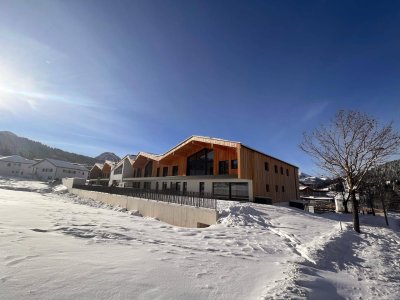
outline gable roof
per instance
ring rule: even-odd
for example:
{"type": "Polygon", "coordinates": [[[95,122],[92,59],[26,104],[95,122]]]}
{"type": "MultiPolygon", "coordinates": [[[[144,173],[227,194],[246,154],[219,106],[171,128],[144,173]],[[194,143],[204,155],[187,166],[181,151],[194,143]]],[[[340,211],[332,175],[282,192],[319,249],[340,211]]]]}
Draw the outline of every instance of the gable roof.
{"type": "Polygon", "coordinates": [[[54,165],[55,167],[71,169],[83,171],[88,171],[88,169],[84,166],[77,164],[69,162],[53,159],[51,159],[47,158],[33,165],[37,165],[46,160],[47,161],[54,165]]]}
{"type": "Polygon", "coordinates": [[[27,159],[21,156],[17,155],[10,155],[12,156],[8,156],[0,157],[0,161],[11,162],[17,163],[32,164],[36,163],[36,161],[27,159]]]}
{"type": "Polygon", "coordinates": [[[126,155],[119,161],[112,166],[111,171],[112,171],[118,167],[122,164],[123,164],[125,160],[128,160],[130,162],[131,166],[137,157],[137,155],[134,155],[128,154],[126,155]]]}
{"type": "Polygon", "coordinates": [[[99,163],[95,163],[91,169],[90,170],[91,173],[94,169],[95,168],[97,167],[99,170],[102,170],[103,166],[103,164],[99,163]]]}
{"type": "Polygon", "coordinates": [[[197,142],[201,144],[206,143],[223,146],[225,147],[236,148],[240,146],[244,147],[252,151],[254,151],[294,167],[299,168],[292,164],[282,160],[270,155],[257,150],[246,145],[240,142],[227,140],[223,139],[203,136],[197,135],[192,135],[180,143],[164,153],[165,154],[156,154],[145,152],[139,152],[137,156],[136,155],[136,160],[138,165],[142,165],[145,160],[143,159],[149,159],[157,161],[163,160],[163,159],[172,154],[172,155],[181,148],[186,145],[197,142]]]}

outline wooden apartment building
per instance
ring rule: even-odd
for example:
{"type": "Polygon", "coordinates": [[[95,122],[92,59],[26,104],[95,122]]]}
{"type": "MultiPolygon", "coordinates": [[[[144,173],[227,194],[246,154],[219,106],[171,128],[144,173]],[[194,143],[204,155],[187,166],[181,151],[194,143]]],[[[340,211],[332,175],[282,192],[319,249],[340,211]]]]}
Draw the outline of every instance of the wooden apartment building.
{"type": "Polygon", "coordinates": [[[161,156],[144,152],[140,152],[132,163],[133,176],[129,178],[124,178],[121,185],[147,189],[162,190],[173,190],[183,192],[189,192],[212,193],[215,197],[223,199],[259,201],[274,203],[298,199],[299,193],[298,168],[293,165],[265,154],[242,144],[242,143],[213,138],[198,136],[192,136],[171,149],[161,156]]]}

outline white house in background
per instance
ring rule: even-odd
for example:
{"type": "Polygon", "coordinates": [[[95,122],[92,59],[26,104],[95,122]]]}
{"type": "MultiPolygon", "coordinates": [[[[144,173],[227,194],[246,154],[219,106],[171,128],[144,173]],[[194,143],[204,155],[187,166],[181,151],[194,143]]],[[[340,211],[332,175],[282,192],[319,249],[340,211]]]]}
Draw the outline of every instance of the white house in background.
{"type": "Polygon", "coordinates": [[[32,165],[36,163],[36,161],[27,159],[21,156],[17,155],[10,156],[0,157],[0,176],[14,177],[18,177],[31,178],[32,174],[32,165]]]}
{"type": "Polygon", "coordinates": [[[125,178],[129,178],[133,177],[133,169],[132,165],[136,158],[136,155],[127,155],[121,159],[117,164],[115,164],[111,170],[109,184],[109,186],[117,186],[124,187],[124,184],[123,179],[125,178]]]}
{"type": "Polygon", "coordinates": [[[69,177],[78,178],[82,178],[87,179],[89,170],[84,166],[68,162],[52,159],[45,159],[39,162],[38,162],[32,166],[33,170],[33,177],[44,181],[56,179],[60,179],[69,177]]]}

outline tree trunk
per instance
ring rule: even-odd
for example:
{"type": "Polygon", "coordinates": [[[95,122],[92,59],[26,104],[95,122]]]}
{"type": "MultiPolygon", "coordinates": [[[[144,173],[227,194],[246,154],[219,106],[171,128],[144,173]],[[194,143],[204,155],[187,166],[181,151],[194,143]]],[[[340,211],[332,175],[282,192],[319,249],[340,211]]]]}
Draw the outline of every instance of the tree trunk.
{"type": "Polygon", "coordinates": [[[389,226],[387,215],[385,203],[385,200],[383,195],[381,192],[381,196],[382,206],[384,214],[386,225],[389,226]]]}
{"type": "Polygon", "coordinates": [[[344,208],[344,212],[347,213],[349,213],[347,203],[348,205],[348,200],[343,200],[342,203],[344,208]]]}
{"type": "Polygon", "coordinates": [[[354,230],[358,233],[360,233],[359,215],[358,214],[358,200],[356,200],[356,198],[355,191],[351,191],[351,196],[353,204],[353,226],[354,230]]]}
{"type": "Polygon", "coordinates": [[[375,216],[375,213],[373,201],[373,197],[371,192],[368,192],[369,202],[370,207],[372,212],[372,215],[375,216]]]}

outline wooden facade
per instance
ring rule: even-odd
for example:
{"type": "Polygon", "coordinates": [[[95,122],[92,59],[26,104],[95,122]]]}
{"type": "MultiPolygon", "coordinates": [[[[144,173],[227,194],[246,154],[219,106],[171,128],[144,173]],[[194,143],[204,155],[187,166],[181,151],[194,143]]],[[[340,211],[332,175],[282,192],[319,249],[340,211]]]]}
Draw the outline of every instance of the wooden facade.
{"type": "Polygon", "coordinates": [[[102,177],[102,171],[103,165],[99,164],[95,164],[92,168],[89,173],[89,180],[92,179],[97,179],[102,177]]]}
{"type": "Polygon", "coordinates": [[[250,179],[253,181],[253,191],[254,197],[264,197],[272,199],[273,203],[299,199],[299,193],[298,168],[292,165],[262,153],[242,145],[240,145],[239,156],[239,178],[250,179]]]}
{"type": "Polygon", "coordinates": [[[253,198],[269,198],[274,203],[292,200],[299,198],[299,193],[298,168],[290,164],[250,148],[240,143],[211,138],[203,137],[193,136],[178,145],[162,155],[156,155],[143,152],[139,153],[136,159],[132,164],[134,177],[137,178],[154,177],[187,176],[187,166],[188,158],[204,149],[213,150],[213,174],[208,177],[212,178],[219,178],[224,177],[242,179],[247,179],[252,181],[252,188],[253,198]],[[219,174],[219,163],[222,161],[228,162],[228,168],[227,173],[219,174]]]}

